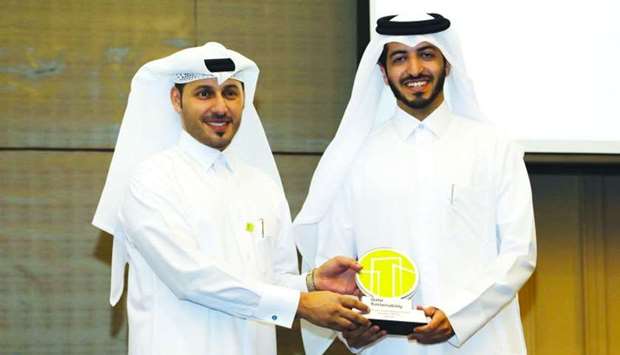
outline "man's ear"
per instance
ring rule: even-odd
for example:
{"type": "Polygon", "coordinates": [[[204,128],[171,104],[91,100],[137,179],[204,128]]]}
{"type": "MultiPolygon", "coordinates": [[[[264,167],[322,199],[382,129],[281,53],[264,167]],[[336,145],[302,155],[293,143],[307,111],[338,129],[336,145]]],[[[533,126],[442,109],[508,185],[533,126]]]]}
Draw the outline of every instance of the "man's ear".
{"type": "Polygon", "coordinates": [[[170,94],[171,102],[175,111],[179,113],[181,113],[182,109],[182,97],[181,93],[177,87],[173,86],[171,89],[170,94]]]}
{"type": "Polygon", "coordinates": [[[388,80],[386,71],[386,67],[384,65],[378,64],[380,69],[383,80],[386,85],[388,85],[388,80]]]}
{"type": "Polygon", "coordinates": [[[451,69],[451,64],[447,61],[445,61],[445,73],[446,77],[450,75],[451,69]]]}

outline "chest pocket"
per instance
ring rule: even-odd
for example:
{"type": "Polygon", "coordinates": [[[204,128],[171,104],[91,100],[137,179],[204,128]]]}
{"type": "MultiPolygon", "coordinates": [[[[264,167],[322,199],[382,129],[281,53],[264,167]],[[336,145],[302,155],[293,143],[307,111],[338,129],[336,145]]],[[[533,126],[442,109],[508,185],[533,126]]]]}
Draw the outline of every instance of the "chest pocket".
{"type": "Polygon", "coordinates": [[[251,223],[252,227],[248,228],[247,233],[248,232],[252,247],[254,250],[256,269],[265,280],[269,280],[272,276],[273,270],[272,266],[277,246],[278,237],[280,230],[280,223],[277,218],[270,216],[268,217],[254,218],[251,223]]]}
{"type": "Polygon", "coordinates": [[[449,186],[448,196],[447,221],[448,231],[452,239],[457,243],[460,241],[474,244],[472,246],[485,244],[491,240],[490,238],[493,234],[494,226],[494,209],[492,189],[485,187],[467,186],[456,184],[449,186]]]}

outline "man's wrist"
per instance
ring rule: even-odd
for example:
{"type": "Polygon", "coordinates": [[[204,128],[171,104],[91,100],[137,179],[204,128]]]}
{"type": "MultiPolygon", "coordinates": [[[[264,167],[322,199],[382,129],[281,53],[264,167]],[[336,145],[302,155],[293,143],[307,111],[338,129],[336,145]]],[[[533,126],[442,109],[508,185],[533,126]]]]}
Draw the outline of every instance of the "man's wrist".
{"type": "Polygon", "coordinates": [[[306,278],[306,285],[308,292],[317,291],[316,283],[315,282],[314,275],[316,268],[314,268],[307,273],[306,278]]]}
{"type": "Polygon", "coordinates": [[[296,315],[299,319],[306,319],[307,317],[306,302],[306,298],[308,294],[307,292],[300,292],[299,300],[296,315]]]}

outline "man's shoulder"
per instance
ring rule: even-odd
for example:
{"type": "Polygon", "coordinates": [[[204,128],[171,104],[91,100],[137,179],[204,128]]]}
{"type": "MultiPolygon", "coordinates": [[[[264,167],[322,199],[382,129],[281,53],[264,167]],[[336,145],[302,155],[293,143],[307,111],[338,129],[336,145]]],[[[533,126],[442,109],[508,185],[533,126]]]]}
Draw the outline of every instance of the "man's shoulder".
{"type": "Polygon", "coordinates": [[[239,170],[243,178],[256,185],[262,186],[266,188],[275,189],[277,185],[273,178],[258,168],[248,163],[242,159],[235,158],[233,164],[234,162],[234,168],[239,170]]]}
{"type": "Polygon", "coordinates": [[[134,183],[151,184],[159,182],[159,183],[163,182],[170,173],[175,170],[174,163],[178,154],[175,147],[158,152],[150,156],[136,166],[132,174],[131,181],[134,183]]]}
{"type": "Polygon", "coordinates": [[[395,142],[398,137],[395,130],[393,120],[388,120],[372,128],[372,129],[368,135],[363,147],[361,147],[360,153],[361,155],[370,154],[375,151],[379,150],[381,151],[387,148],[385,144],[389,145],[395,142]]]}
{"type": "Polygon", "coordinates": [[[372,129],[368,136],[370,140],[377,140],[381,139],[387,135],[393,134],[394,133],[394,129],[393,127],[394,123],[393,119],[389,119],[389,120],[384,121],[372,128],[372,129]]]}
{"type": "Polygon", "coordinates": [[[478,120],[460,116],[453,115],[454,119],[453,122],[455,126],[456,130],[453,131],[463,137],[468,137],[472,139],[485,141],[503,144],[507,144],[514,141],[509,132],[504,129],[493,122],[486,120],[478,120]]]}
{"type": "Polygon", "coordinates": [[[523,148],[510,132],[494,123],[489,121],[483,121],[455,116],[455,128],[452,132],[464,141],[460,142],[472,147],[482,156],[494,156],[498,159],[502,160],[508,156],[516,157],[522,159],[524,152],[523,148]]]}

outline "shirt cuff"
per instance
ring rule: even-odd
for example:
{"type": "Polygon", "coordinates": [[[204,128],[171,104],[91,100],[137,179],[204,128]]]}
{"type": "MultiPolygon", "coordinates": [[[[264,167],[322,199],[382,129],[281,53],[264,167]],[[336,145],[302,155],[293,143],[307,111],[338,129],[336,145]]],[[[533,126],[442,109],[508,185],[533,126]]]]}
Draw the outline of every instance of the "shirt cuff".
{"type": "Polygon", "coordinates": [[[258,320],[284,327],[291,328],[296,314],[300,297],[300,291],[283,287],[264,284],[263,291],[255,316],[258,320]]]}
{"type": "Polygon", "coordinates": [[[447,340],[449,344],[450,344],[454,347],[458,348],[461,347],[462,343],[456,333],[455,331],[455,333],[452,337],[447,340]]]}
{"type": "Polygon", "coordinates": [[[306,279],[309,273],[313,271],[311,268],[311,270],[300,275],[301,276],[301,280],[300,289],[302,292],[309,292],[306,281],[306,279]]]}
{"type": "MultiPolygon", "coordinates": [[[[476,319],[479,315],[484,314],[483,310],[476,306],[471,304],[463,308],[455,302],[447,302],[444,304],[437,305],[437,308],[443,311],[451,324],[454,334],[448,341],[453,347],[461,347],[472,335],[477,329],[474,324],[477,324],[476,319]]],[[[467,299],[465,295],[455,297],[455,299],[467,299]]]]}
{"type": "Polygon", "coordinates": [[[298,290],[302,292],[308,292],[308,290],[306,284],[306,277],[307,273],[304,273],[300,275],[296,275],[291,279],[290,284],[291,285],[287,285],[296,290],[298,290]]]}

